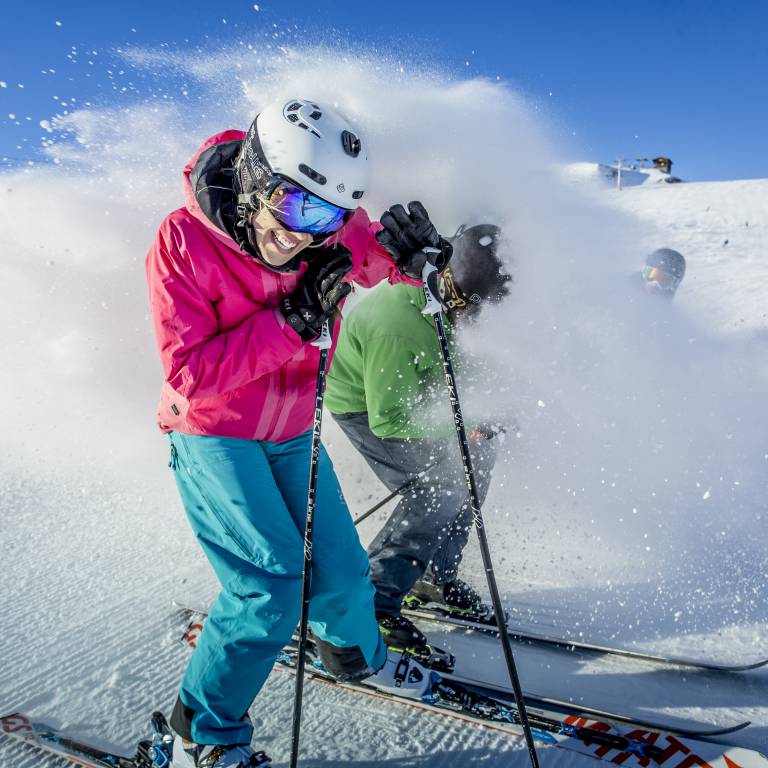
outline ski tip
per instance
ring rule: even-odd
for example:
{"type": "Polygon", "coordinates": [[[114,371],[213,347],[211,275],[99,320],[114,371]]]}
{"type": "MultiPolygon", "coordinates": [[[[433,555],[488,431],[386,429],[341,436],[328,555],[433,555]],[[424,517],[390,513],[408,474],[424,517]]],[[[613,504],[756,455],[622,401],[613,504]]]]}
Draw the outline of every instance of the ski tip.
{"type": "MultiPolygon", "coordinates": [[[[29,716],[21,711],[14,711],[6,714],[0,715],[0,734],[5,734],[20,735],[28,732],[32,730],[31,720],[29,716]]],[[[45,724],[44,729],[50,729],[50,726],[45,724]]]]}
{"type": "Polygon", "coordinates": [[[709,729],[705,731],[692,730],[689,732],[682,730],[680,733],[693,736],[697,738],[705,738],[703,739],[731,734],[743,730],[751,725],[751,721],[746,721],[730,726],[713,729],[709,729]]]}
{"type": "Polygon", "coordinates": [[[768,658],[747,664],[724,666],[724,671],[730,671],[737,672],[748,671],[762,668],[768,665],[768,658]]]}

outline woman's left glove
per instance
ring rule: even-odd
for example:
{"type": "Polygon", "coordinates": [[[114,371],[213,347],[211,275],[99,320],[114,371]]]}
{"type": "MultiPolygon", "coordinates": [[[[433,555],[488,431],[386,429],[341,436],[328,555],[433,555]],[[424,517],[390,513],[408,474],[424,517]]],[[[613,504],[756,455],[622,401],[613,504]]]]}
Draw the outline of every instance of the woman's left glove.
{"type": "Polygon", "coordinates": [[[287,322],[301,337],[304,341],[313,341],[321,334],[323,323],[333,315],[338,305],[352,290],[352,286],[342,280],[352,270],[353,265],[350,251],[342,245],[327,250],[328,257],[319,256],[309,264],[308,268],[301,276],[295,291],[281,300],[280,309],[287,322]]]}
{"type": "Polygon", "coordinates": [[[452,245],[444,238],[440,236],[423,205],[417,201],[408,203],[408,212],[399,204],[393,206],[381,216],[380,221],[383,227],[376,235],[377,240],[393,257],[401,273],[412,278],[421,279],[423,267],[428,259],[422,249],[429,247],[439,249],[440,255],[435,254],[435,264],[440,272],[448,264],[453,252],[452,245]]]}

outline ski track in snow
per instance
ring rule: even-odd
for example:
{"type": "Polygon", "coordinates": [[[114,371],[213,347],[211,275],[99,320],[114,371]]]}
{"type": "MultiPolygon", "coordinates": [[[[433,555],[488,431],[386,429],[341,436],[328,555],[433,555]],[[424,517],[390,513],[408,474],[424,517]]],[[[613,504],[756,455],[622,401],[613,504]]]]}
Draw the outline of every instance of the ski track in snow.
{"type": "MultiPolygon", "coordinates": [[[[63,478],[48,483],[29,477],[3,486],[3,549],[8,568],[4,579],[10,599],[0,604],[0,657],[3,661],[0,707],[5,713],[18,709],[100,745],[131,755],[137,740],[146,735],[149,713],[156,708],[170,710],[189,651],[179,640],[184,626],[170,599],[183,588],[197,595],[211,593],[213,579],[186,525],[172,488],[162,489],[154,498],[166,502],[138,516],[135,489],[82,484],[63,478]],[[127,535],[115,537],[115,521],[127,535]]],[[[446,765],[507,765],[523,747],[517,738],[366,697],[310,682],[305,689],[302,765],[308,768],[341,764],[359,767],[428,768],[446,765]]],[[[256,729],[255,742],[274,756],[278,765],[285,765],[289,753],[294,677],[277,669],[251,711],[256,729]]],[[[0,740],[0,767],[60,766],[59,758],[41,755],[9,740],[0,740]]],[[[544,759],[545,765],[566,766],[582,759],[561,753],[544,759]]]]}

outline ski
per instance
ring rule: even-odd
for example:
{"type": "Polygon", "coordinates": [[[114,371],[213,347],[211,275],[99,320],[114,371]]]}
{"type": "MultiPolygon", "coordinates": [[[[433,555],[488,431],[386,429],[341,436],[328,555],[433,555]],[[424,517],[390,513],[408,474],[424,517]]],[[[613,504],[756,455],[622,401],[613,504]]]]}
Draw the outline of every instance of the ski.
{"type": "MultiPolygon", "coordinates": [[[[644,652],[544,635],[525,631],[512,627],[507,624],[508,632],[511,638],[523,643],[553,647],[570,652],[582,651],[597,654],[605,654],[627,658],[650,663],[717,672],[735,673],[757,669],[768,665],[768,658],[758,660],[744,664],[728,664],[702,661],[681,657],[660,655],[644,652]]],[[[494,634],[499,633],[492,615],[488,618],[461,616],[453,614],[431,604],[416,606],[411,601],[401,612],[412,619],[434,622],[468,630],[494,634]]]]}
{"type": "MultiPolygon", "coordinates": [[[[752,750],[698,740],[691,736],[720,735],[731,732],[737,728],[693,732],[671,730],[631,721],[619,722],[615,718],[598,716],[583,710],[578,712],[571,706],[561,710],[550,701],[526,695],[526,708],[533,738],[538,742],[562,748],[620,765],[632,757],[644,768],[651,764],[668,768],[768,768],[768,758],[752,750]]],[[[522,734],[522,724],[513,697],[476,686],[462,684],[434,673],[431,694],[418,700],[395,695],[364,683],[339,682],[324,669],[319,661],[310,657],[311,661],[305,668],[305,674],[315,681],[379,699],[390,701],[509,733],[520,738],[522,734]]],[[[285,648],[278,658],[278,665],[295,673],[297,649],[292,645],[285,648]]]]}
{"type": "MultiPolygon", "coordinates": [[[[152,737],[139,742],[135,756],[131,757],[107,751],[100,747],[73,737],[53,726],[32,719],[29,715],[19,712],[0,717],[0,734],[19,741],[27,747],[54,755],[84,768],[171,768],[174,738],[173,733],[163,713],[156,710],[151,717],[152,737]]],[[[250,764],[254,768],[271,765],[271,758],[262,751],[253,754],[250,764]]]]}
{"type": "MultiPolygon", "coordinates": [[[[724,727],[689,727],[666,724],[589,707],[531,693],[524,693],[525,705],[546,710],[555,710],[564,716],[581,721],[596,720],[601,723],[608,721],[616,727],[647,730],[653,732],[662,732],[692,739],[704,739],[727,735],[743,729],[751,724],[747,721],[724,727]]],[[[445,684],[502,702],[508,711],[516,711],[511,694],[507,690],[493,688],[449,672],[442,671],[437,674],[445,684]]],[[[180,639],[182,643],[194,648],[203,629],[206,613],[198,609],[187,608],[175,603],[188,623],[180,639]]],[[[477,713],[465,713],[469,719],[485,719],[477,713]]],[[[292,646],[289,644],[284,651],[289,659],[292,646]]],[[[353,688],[367,688],[362,683],[353,688]]],[[[336,682],[331,676],[325,673],[329,680],[336,682]]],[[[308,669],[310,673],[318,668],[308,669]]],[[[291,666],[284,662],[282,666],[291,666]]],[[[438,705],[438,709],[446,709],[438,705]]],[[[413,703],[408,700],[403,703],[413,703]]]]}
{"type": "Polygon", "coordinates": [[[21,741],[26,746],[55,755],[85,768],[150,768],[153,764],[150,754],[151,742],[145,741],[140,743],[134,756],[130,757],[110,752],[98,747],[67,735],[56,727],[40,722],[21,712],[17,712],[0,717],[0,731],[4,736],[21,741]]]}

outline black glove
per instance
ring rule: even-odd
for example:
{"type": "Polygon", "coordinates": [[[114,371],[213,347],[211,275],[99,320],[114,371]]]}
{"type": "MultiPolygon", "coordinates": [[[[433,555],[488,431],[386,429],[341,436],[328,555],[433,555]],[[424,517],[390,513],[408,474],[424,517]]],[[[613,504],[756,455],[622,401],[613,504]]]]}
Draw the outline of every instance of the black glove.
{"type": "Polygon", "coordinates": [[[427,258],[423,251],[425,247],[437,248],[441,254],[433,254],[429,261],[433,261],[440,272],[449,263],[453,250],[452,245],[445,239],[440,236],[423,205],[419,201],[409,202],[407,214],[402,205],[394,205],[382,215],[380,220],[383,227],[376,235],[378,242],[387,249],[394,259],[401,273],[420,280],[427,258]]]}
{"type": "Polygon", "coordinates": [[[288,324],[306,341],[313,341],[321,334],[323,323],[331,317],[340,301],[346,297],[352,289],[351,284],[341,281],[353,268],[350,250],[342,246],[336,246],[311,262],[308,268],[301,276],[294,292],[281,300],[280,309],[288,324]]]}

